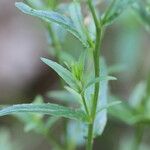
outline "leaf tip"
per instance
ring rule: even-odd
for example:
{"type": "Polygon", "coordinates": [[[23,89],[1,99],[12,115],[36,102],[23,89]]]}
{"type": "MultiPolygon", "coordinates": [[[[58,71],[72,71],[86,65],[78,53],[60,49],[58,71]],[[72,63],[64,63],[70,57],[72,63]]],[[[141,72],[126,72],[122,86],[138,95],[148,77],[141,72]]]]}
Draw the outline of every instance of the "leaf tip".
{"type": "Polygon", "coordinates": [[[15,4],[16,8],[17,8],[24,13],[29,14],[30,14],[31,11],[32,13],[33,9],[24,3],[22,2],[16,2],[15,4]]]}
{"type": "Polygon", "coordinates": [[[108,76],[108,80],[117,80],[117,78],[112,76],[108,76]]]}
{"type": "Polygon", "coordinates": [[[21,2],[15,2],[15,5],[19,10],[20,8],[23,3],[21,2]]]}
{"type": "Polygon", "coordinates": [[[45,57],[40,57],[40,60],[45,63],[48,59],[44,58],[45,57]]]}

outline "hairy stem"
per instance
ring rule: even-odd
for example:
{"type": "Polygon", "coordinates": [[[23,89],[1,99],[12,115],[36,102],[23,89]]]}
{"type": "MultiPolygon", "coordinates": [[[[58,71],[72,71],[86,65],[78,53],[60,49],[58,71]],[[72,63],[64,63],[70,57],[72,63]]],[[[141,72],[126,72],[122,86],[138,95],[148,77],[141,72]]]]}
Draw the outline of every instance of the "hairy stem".
{"type": "MultiPolygon", "coordinates": [[[[96,31],[96,42],[95,47],[93,51],[94,71],[95,69],[95,78],[99,77],[100,71],[100,51],[102,35],[102,28],[99,20],[96,14],[95,7],[94,8],[93,4],[91,0],[88,0],[88,2],[89,8],[91,12],[95,23],[96,31]]],[[[91,120],[92,120],[88,127],[88,135],[87,148],[85,149],[89,150],[92,150],[93,144],[93,133],[94,123],[96,115],[97,104],[99,95],[100,84],[98,81],[96,84],[95,82],[94,93],[94,98],[92,104],[91,116],[91,120]]]]}

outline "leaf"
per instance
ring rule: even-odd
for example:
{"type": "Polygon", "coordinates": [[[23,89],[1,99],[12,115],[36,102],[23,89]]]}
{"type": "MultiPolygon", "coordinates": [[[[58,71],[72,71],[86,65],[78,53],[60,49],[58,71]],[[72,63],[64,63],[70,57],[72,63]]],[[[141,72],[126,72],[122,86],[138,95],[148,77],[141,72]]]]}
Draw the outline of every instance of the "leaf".
{"type": "Polygon", "coordinates": [[[41,18],[41,19],[46,21],[52,23],[52,22],[57,24],[61,26],[61,27],[65,29],[72,34],[82,42],[84,46],[87,46],[85,40],[83,40],[81,36],[77,30],[73,22],[69,17],[63,16],[63,15],[58,13],[58,12],[53,11],[37,10],[32,8],[25,4],[21,2],[17,2],[16,1],[15,6],[24,13],[29,15],[41,18]]]}
{"type": "MultiPolygon", "coordinates": [[[[149,125],[150,123],[150,115],[146,112],[147,113],[143,112],[134,111],[136,110],[134,109],[126,102],[122,100],[122,104],[120,105],[115,105],[114,107],[110,107],[108,110],[109,114],[113,117],[129,125],[133,125],[132,126],[140,123],[144,123],[149,125]]],[[[120,100],[120,99],[116,97],[111,95],[112,96],[109,96],[110,101],[113,101],[120,100]]]]}
{"type": "MultiPolygon", "coordinates": [[[[107,121],[107,110],[105,109],[101,111],[96,114],[96,118],[94,124],[94,136],[98,136],[102,134],[105,128],[107,121]]],[[[97,110],[101,109],[101,108],[106,106],[107,105],[108,85],[108,80],[104,80],[100,82],[100,87],[99,98],[97,106],[97,110]]],[[[107,68],[106,64],[104,59],[101,59],[101,65],[100,72],[101,76],[106,76],[108,75],[107,68]]]]}
{"type": "Polygon", "coordinates": [[[132,108],[138,109],[138,107],[139,107],[144,104],[142,104],[143,102],[143,100],[146,94],[146,83],[145,82],[141,82],[139,83],[138,83],[132,91],[132,92],[129,98],[129,103],[132,108]]]}
{"type": "Polygon", "coordinates": [[[98,111],[97,109],[97,113],[105,109],[107,109],[116,105],[121,104],[121,101],[113,101],[115,102],[111,102],[107,104],[108,105],[101,107],[98,111]]]}
{"type": "Polygon", "coordinates": [[[36,1],[38,0],[26,0],[26,4],[30,4],[29,5],[34,7],[35,8],[41,8],[39,9],[46,7],[44,6],[45,4],[40,0],[36,1]]]}
{"type": "Polygon", "coordinates": [[[42,117],[38,116],[40,114],[26,113],[16,113],[18,114],[14,114],[12,115],[20,121],[24,123],[24,131],[27,132],[31,131],[31,130],[37,133],[42,133],[44,129],[43,126],[43,121],[42,123],[43,115],[42,113],[42,117]]]}
{"type": "Polygon", "coordinates": [[[34,99],[33,103],[36,104],[40,104],[44,102],[43,97],[41,95],[37,95],[34,99]]]}
{"type": "Polygon", "coordinates": [[[96,83],[101,81],[108,80],[106,81],[113,80],[117,80],[117,78],[110,76],[100,76],[102,77],[98,77],[93,79],[86,84],[84,88],[86,89],[90,86],[91,86],[96,83]]]}
{"type": "Polygon", "coordinates": [[[57,74],[69,85],[73,88],[76,89],[78,89],[77,85],[74,78],[73,77],[70,71],[65,68],[57,63],[51,60],[45,58],[41,58],[41,60],[55,71],[56,71],[57,74]]]}
{"type": "Polygon", "coordinates": [[[69,121],[67,125],[67,130],[66,135],[68,143],[68,150],[73,150],[73,149],[75,150],[77,146],[78,147],[84,146],[85,142],[85,138],[83,138],[87,135],[85,131],[85,128],[88,128],[81,122],[69,121]]]}
{"type": "Polygon", "coordinates": [[[67,91],[63,90],[61,91],[57,90],[55,91],[51,91],[47,93],[47,96],[50,98],[58,100],[64,102],[74,103],[78,101],[76,97],[77,96],[75,96],[67,91]]]}
{"type": "Polygon", "coordinates": [[[103,22],[104,25],[110,24],[124,12],[124,10],[125,10],[135,2],[137,1],[135,0],[112,0],[111,4],[109,6],[104,15],[103,22]]]}
{"type": "Polygon", "coordinates": [[[80,94],[73,89],[67,86],[65,86],[65,89],[74,96],[75,96],[79,103],[82,103],[82,99],[80,94]]]}
{"type": "Polygon", "coordinates": [[[72,2],[69,6],[69,14],[72,20],[73,21],[76,28],[80,34],[82,38],[83,39],[85,40],[83,41],[87,41],[86,38],[85,34],[86,35],[84,32],[85,30],[83,23],[83,15],[82,15],[80,3],[76,1],[72,2]]]}
{"type": "Polygon", "coordinates": [[[48,130],[61,118],[59,117],[52,117],[48,118],[48,119],[44,125],[44,127],[48,130]]]}
{"type": "MultiPolygon", "coordinates": [[[[112,107],[108,110],[109,114],[117,119],[118,119],[130,125],[133,125],[136,121],[137,120],[134,114],[132,108],[127,104],[129,103],[123,102],[123,99],[122,101],[121,99],[122,103],[121,105],[117,105],[113,107],[112,107]]],[[[111,95],[110,97],[109,95],[109,101],[116,101],[120,100],[120,99],[116,97],[111,95]]]]}
{"type": "Polygon", "coordinates": [[[43,104],[21,104],[10,106],[0,110],[0,116],[11,115],[11,114],[24,113],[29,113],[27,112],[34,113],[38,113],[42,114],[55,116],[59,117],[63,117],[71,119],[73,119],[81,121],[87,121],[87,120],[86,116],[82,110],[74,109],[69,108],[55,104],[47,103],[43,104]]]}
{"type": "MultiPolygon", "coordinates": [[[[73,60],[74,62],[74,57],[68,53],[64,51],[60,51],[60,58],[63,63],[64,61],[64,63],[66,66],[70,66],[67,64],[72,64],[73,60]]],[[[60,35],[59,36],[60,38],[60,35]]],[[[68,68],[69,68],[70,67],[68,67],[68,68]]]]}
{"type": "MultiPolygon", "coordinates": [[[[36,133],[44,135],[49,134],[50,131],[49,131],[52,126],[60,119],[60,117],[52,116],[52,117],[50,116],[45,122],[45,119],[43,119],[44,115],[43,114],[31,113],[16,113],[18,114],[14,114],[14,116],[24,123],[24,128],[25,132],[34,131],[36,133]]],[[[34,100],[33,104],[43,104],[43,100],[41,96],[36,96],[35,100],[34,100]]]]}
{"type": "MultiPolygon", "coordinates": [[[[23,122],[24,126],[25,133],[26,132],[28,132],[32,130],[33,131],[37,133],[44,134],[46,130],[46,128],[44,128],[44,124],[43,119],[44,115],[43,114],[31,113],[20,113],[18,114],[19,113],[12,115],[17,118],[18,120],[19,118],[19,121],[23,122]]],[[[38,95],[39,96],[36,96],[32,104],[41,104],[43,103],[43,99],[42,96],[38,95]]]]}
{"type": "Polygon", "coordinates": [[[127,69],[126,70],[127,67],[125,65],[121,64],[115,64],[111,66],[108,68],[108,72],[109,74],[113,74],[116,73],[114,74],[119,73],[126,71],[127,69]]]}
{"type": "Polygon", "coordinates": [[[82,70],[84,69],[85,64],[88,53],[88,51],[87,50],[83,50],[80,55],[78,61],[78,62],[82,67],[80,68],[84,68],[82,70]]]}

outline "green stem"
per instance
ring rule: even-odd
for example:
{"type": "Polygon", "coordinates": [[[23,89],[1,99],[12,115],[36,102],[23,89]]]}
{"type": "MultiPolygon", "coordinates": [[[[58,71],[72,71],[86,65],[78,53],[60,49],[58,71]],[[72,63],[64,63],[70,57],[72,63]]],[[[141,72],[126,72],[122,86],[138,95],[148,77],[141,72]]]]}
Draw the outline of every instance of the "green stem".
{"type": "MultiPolygon", "coordinates": [[[[93,133],[94,123],[96,115],[97,104],[99,95],[100,84],[99,83],[95,83],[94,92],[94,97],[92,106],[91,115],[92,119],[92,123],[90,125],[89,123],[88,131],[88,135],[87,150],[92,150],[93,140],[93,133]]],[[[99,33],[98,31],[96,42],[95,52],[94,50],[93,55],[94,62],[95,74],[95,78],[98,77],[99,77],[100,69],[100,59],[99,54],[100,56],[100,50],[102,35],[102,31],[101,29],[99,33]]]]}
{"type": "Polygon", "coordinates": [[[84,93],[81,93],[82,100],[83,102],[84,108],[88,116],[89,118],[90,116],[90,115],[88,107],[86,103],[86,102],[85,98],[84,93]]]}
{"type": "MultiPolygon", "coordinates": [[[[102,38],[102,28],[99,20],[96,14],[96,13],[95,9],[91,0],[88,0],[88,4],[94,20],[96,29],[96,41],[95,48],[93,52],[94,67],[95,73],[95,78],[99,77],[100,71],[100,50],[102,38]]],[[[88,138],[87,145],[86,149],[88,150],[92,150],[93,144],[93,133],[94,123],[96,115],[97,104],[99,95],[100,83],[95,83],[94,92],[94,97],[91,110],[91,118],[92,120],[88,127],[88,138]]]]}
{"type": "Polygon", "coordinates": [[[93,123],[92,123],[88,125],[88,137],[87,141],[86,150],[92,150],[93,144],[93,123]]]}
{"type": "Polygon", "coordinates": [[[138,125],[135,130],[135,135],[133,145],[132,150],[139,150],[142,139],[144,130],[144,127],[140,125],[138,125]]]}
{"type": "Polygon", "coordinates": [[[89,8],[93,17],[95,24],[96,28],[99,28],[100,27],[100,23],[98,17],[97,18],[95,7],[93,5],[92,0],[87,0],[89,8]]]}
{"type": "MultiPolygon", "coordinates": [[[[94,64],[95,74],[95,78],[99,77],[100,75],[100,52],[101,42],[102,34],[102,30],[98,30],[97,33],[96,43],[95,50],[93,53],[94,64]]],[[[93,122],[96,114],[97,103],[99,94],[100,84],[98,81],[96,84],[95,82],[94,94],[94,98],[92,108],[92,114],[93,122]]]]}

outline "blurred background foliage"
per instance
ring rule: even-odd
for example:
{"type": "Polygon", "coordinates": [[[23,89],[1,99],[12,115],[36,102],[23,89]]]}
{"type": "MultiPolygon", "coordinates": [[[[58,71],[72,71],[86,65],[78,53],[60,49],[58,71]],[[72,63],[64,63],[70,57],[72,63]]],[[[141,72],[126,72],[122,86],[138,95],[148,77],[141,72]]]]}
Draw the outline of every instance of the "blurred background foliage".
{"type": "MultiPolygon", "coordinates": [[[[95,150],[103,149],[108,150],[132,150],[132,144],[134,143],[135,129],[145,122],[144,127],[144,131],[140,150],[150,150],[150,130],[149,125],[150,107],[149,96],[150,90],[149,86],[150,74],[150,58],[149,44],[150,38],[150,0],[142,0],[140,4],[128,9],[117,19],[113,25],[109,26],[103,39],[102,52],[109,67],[109,73],[117,77],[118,81],[110,83],[110,90],[115,96],[110,95],[110,99],[119,99],[123,100],[123,104],[110,109],[107,126],[102,136],[96,139],[94,146],[95,150]],[[121,113],[124,114],[122,119],[121,113]]],[[[48,92],[59,88],[59,79],[54,72],[41,63],[40,56],[54,57],[53,45],[45,27],[38,19],[22,14],[15,8],[14,4],[15,0],[1,0],[0,3],[0,103],[7,104],[28,102],[32,102],[34,100],[39,103],[43,100],[47,102],[50,101],[55,102],[53,96],[49,97],[48,92]]],[[[58,150],[59,146],[54,139],[58,139],[63,143],[62,131],[65,130],[62,125],[64,121],[63,119],[55,118],[46,118],[40,115],[26,114],[24,115],[4,118],[0,118],[0,150],[23,150],[27,149],[32,150],[36,150],[41,149],[48,150],[50,146],[54,146],[56,150],[58,150]],[[49,136],[53,132],[53,136],[49,136]]],[[[66,52],[77,58],[83,48],[78,40],[58,27],[54,28],[52,24],[52,28],[59,36],[59,40],[61,44],[61,49],[66,52]]],[[[70,121],[68,125],[67,138],[70,143],[70,150],[74,149],[74,144],[78,142],[82,150],[82,140],[79,140],[82,135],[80,127],[73,122],[70,121]],[[79,136],[77,138],[77,132],[79,136]]],[[[66,4],[68,1],[64,0],[63,3],[59,0],[55,1],[43,0],[28,0],[27,3],[41,9],[51,9],[47,6],[51,6],[54,10],[57,3],[61,3],[59,10],[66,9],[66,4]]],[[[103,11],[106,7],[106,4],[101,0],[97,1],[95,0],[95,3],[99,3],[98,8],[103,11]]],[[[87,7],[83,7],[83,13],[87,16],[86,11],[87,7]]],[[[66,54],[61,58],[70,61],[66,54]]],[[[57,100],[58,102],[63,103],[63,101],[57,100]]],[[[85,21],[89,21],[87,17],[85,21]]],[[[64,92],[62,96],[65,97],[64,92]]]]}

